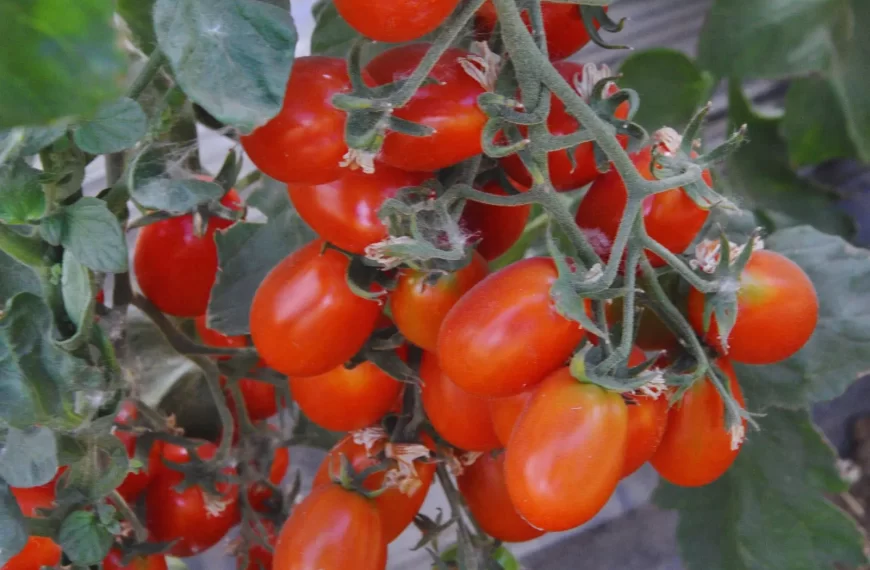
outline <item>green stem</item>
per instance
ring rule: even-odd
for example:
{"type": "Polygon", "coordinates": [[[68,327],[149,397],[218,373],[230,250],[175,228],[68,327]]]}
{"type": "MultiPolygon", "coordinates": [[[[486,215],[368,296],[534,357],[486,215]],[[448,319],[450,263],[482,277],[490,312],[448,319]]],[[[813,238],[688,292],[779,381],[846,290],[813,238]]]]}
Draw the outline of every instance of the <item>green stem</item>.
{"type": "Polygon", "coordinates": [[[50,249],[48,245],[36,237],[28,237],[17,232],[7,226],[0,223],[0,249],[18,261],[28,266],[35,268],[42,268],[48,266],[50,262],[50,249]]]}
{"type": "Polygon", "coordinates": [[[132,99],[137,99],[151,82],[162,67],[166,60],[165,55],[160,48],[155,48],[150,55],[145,65],[128,89],[127,96],[132,99]]]}
{"type": "Polygon", "coordinates": [[[134,532],[137,542],[142,543],[147,542],[149,536],[148,531],[128,504],[125,499],[121,496],[117,490],[112,490],[108,497],[112,503],[121,514],[123,518],[130,524],[134,532]]]}
{"type": "Polygon", "coordinates": [[[645,229],[641,235],[641,242],[645,248],[659,256],[685,280],[694,288],[705,293],[711,293],[715,292],[719,289],[719,285],[718,281],[707,281],[702,278],[694,271],[678,256],[669,250],[664,246],[649,236],[645,229]]]}

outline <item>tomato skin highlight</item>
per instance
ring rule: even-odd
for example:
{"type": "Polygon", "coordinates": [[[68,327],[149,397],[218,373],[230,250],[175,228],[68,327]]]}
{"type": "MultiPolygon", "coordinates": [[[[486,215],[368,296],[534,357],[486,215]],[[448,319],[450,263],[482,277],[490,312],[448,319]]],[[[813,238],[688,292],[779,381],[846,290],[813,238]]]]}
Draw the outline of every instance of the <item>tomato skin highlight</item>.
{"type": "Polygon", "coordinates": [[[167,570],[167,566],[164,555],[156,554],[145,556],[138,556],[132,559],[128,564],[124,565],[122,562],[123,554],[118,550],[113,548],[103,561],[103,570],[167,570]]]}
{"type": "Polygon", "coordinates": [[[328,182],[339,177],[344,172],[340,164],[348,150],[344,138],[345,112],[332,107],[331,100],[334,95],[350,91],[351,87],[345,59],[314,55],[296,58],[288,81],[281,111],[267,123],[241,138],[243,148],[257,167],[269,176],[283,182],[318,184],[328,182]]]}
{"type": "MultiPolygon", "coordinates": [[[[30,536],[21,551],[8,560],[1,570],[38,570],[44,566],[54,566],[60,563],[62,551],[59,545],[50,538],[38,536],[30,536]]],[[[47,509],[54,506],[55,494],[53,485],[49,487],[44,485],[39,487],[27,488],[9,487],[25,517],[37,517],[37,509],[47,509]]]]}
{"type": "Polygon", "coordinates": [[[621,477],[626,477],[636,471],[654,455],[662,440],[667,427],[668,415],[668,400],[664,394],[656,398],[644,395],[634,395],[629,398],[633,401],[627,405],[628,415],[628,433],[626,446],[625,461],[621,477]]]}
{"type": "Polygon", "coordinates": [[[442,325],[438,340],[439,362],[445,374],[462,389],[473,394],[490,397],[502,397],[516,394],[543,380],[546,375],[563,365],[583,338],[584,332],[580,325],[557,314],[550,296],[550,289],[557,277],[555,265],[550,258],[531,258],[521,260],[487,277],[464,295],[449,312],[442,325]]]}
{"type": "MultiPolygon", "coordinates": [[[[155,440],[150,449],[147,463],[136,473],[129,473],[116,490],[127,502],[135,502],[148,486],[161,465],[162,442],[155,440]]],[[[130,401],[126,401],[121,406],[115,419],[116,423],[123,425],[135,420],[137,416],[136,406],[130,401]]],[[[114,434],[125,446],[128,456],[132,459],[135,455],[137,439],[132,433],[119,430],[115,430],[114,434]]]]}
{"type": "MultiPolygon", "coordinates": [[[[486,91],[479,83],[464,71],[458,60],[470,55],[460,48],[448,48],[428,75],[436,81],[421,86],[405,106],[395,109],[393,116],[434,128],[435,132],[427,137],[416,137],[396,132],[388,132],[378,158],[386,164],[402,170],[432,172],[482,153],[481,135],[488,116],[477,106],[477,97],[486,91]]],[[[427,42],[396,47],[378,55],[368,63],[365,69],[372,79],[373,87],[409,77],[431,47],[427,42]]]]}
{"type": "Polygon", "coordinates": [[[457,478],[458,487],[476,521],[487,534],[505,542],[524,542],[543,535],[544,531],[536,529],[523,520],[517,512],[508,494],[504,472],[504,452],[494,457],[491,453],[485,453],[471,465],[465,467],[462,473],[457,478]]]}
{"type": "Polygon", "coordinates": [[[394,43],[406,42],[417,39],[436,29],[452,12],[458,4],[458,0],[407,0],[399,3],[394,0],[335,0],[335,6],[339,13],[350,26],[363,35],[373,40],[394,43]]]}
{"type": "MultiPolygon", "coordinates": [[[[488,261],[494,260],[509,250],[522,235],[531,211],[532,205],[508,206],[497,206],[469,200],[466,204],[461,217],[460,224],[471,233],[479,235],[480,239],[475,250],[488,261]]],[[[479,189],[485,192],[496,195],[506,195],[500,184],[494,181],[489,181],[479,189]]]]}
{"type": "Polygon", "coordinates": [[[296,251],[279,263],[266,277],[257,290],[252,305],[250,319],[253,342],[259,353],[269,366],[289,376],[312,376],[325,373],[349,360],[363,345],[374,329],[381,310],[379,303],[356,296],[345,281],[349,259],[331,248],[321,252],[324,242],[317,240],[296,251]]]}
{"type": "MultiPolygon", "coordinates": [[[[734,361],[749,364],[770,364],[786,359],[800,350],[811,337],[818,321],[818,300],[814,286],[804,271],[793,261],[775,251],[759,250],[753,252],[740,277],[740,289],[737,295],[737,318],[728,340],[727,356],[734,361]]],[[[722,354],[726,353],[720,340],[715,316],[711,316],[709,331],[703,335],[704,294],[693,288],[688,295],[688,315],[693,328],[722,354]]]]}
{"type": "MultiPolygon", "coordinates": [[[[731,449],[731,434],[726,430],[724,406],[721,396],[709,379],[704,378],[693,385],[684,395],[682,399],[670,408],[667,429],[657,450],[650,462],[662,478],[675,485],[690,487],[702,486],[713,482],[726,472],[738,455],[740,449],[731,449]]],[[[729,379],[732,393],[741,406],[745,405],[742,393],[729,359],[721,358],[715,362],[729,379]]]]}
{"type": "Polygon", "coordinates": [[[451,274],[440,276],[435,283],[428,283],[429,276],[426,272],[409,269],[402,270],[396,287],[390,296],[390,304],[394,321],[399,330],[407,340],[425,350],[434,352],[437,348],[438,333],[448,312],[464,294],[488,274],[487,261],[475,251],[469,264],[463,268],[451,274]]]}
{"type": "Polygon", "coordinates": [[[507,445],[514,428],[519,417],[534,394],[535,387],[534,386],[529,389],[516,395],[499,398],[493,398],[489,400],[489,408],[496,435],[503,446],[507,445]]]}
{"type": "Polygon", "coordinates": [[[621,477],[625,454],[628,414],[621,395],[607,391],[595,385],[578,382],[566,367],[556,371],[539,385],[527,407],[520,417],[506,448],[505,477],[511,500],[522,517],[535,528],[551,531],[567,530],[587,522],[604,507],[621,477]]]}

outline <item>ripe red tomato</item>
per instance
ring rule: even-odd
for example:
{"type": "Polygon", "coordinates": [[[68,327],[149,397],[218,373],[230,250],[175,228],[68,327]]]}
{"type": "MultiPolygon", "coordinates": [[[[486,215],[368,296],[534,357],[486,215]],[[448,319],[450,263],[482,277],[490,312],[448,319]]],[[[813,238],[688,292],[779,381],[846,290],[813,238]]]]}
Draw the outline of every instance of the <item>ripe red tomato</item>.
{"type": "MultiPolygon", "coordinates": [[[[739,449],[732,449],[732,436],[726,428],[723,400],[715,387],[707,378],[695,383],[684,395],[682,399],[670,408],[665,434],[650,462],[659,474],[672,484],[689,487],[703,486],[719,478],[736,459],[739,449]]],[[[743,395],[729,360],[721,357],[715,362],[729,378],[731,392],[740,404],[744,405],[743,395]]]]}
{"type": "MultiPolygon", "coordinates": [[[[476,248],[477,252],[487,260],[494,260],[509,250],[522,235],[531,210],[531,205],[511,206],[501,206],[485,204],[480,202],[467,201],[463,211],[460,223],[466,230],[481,237],[476,248]]],[[[489,181],[480,189],[485,192],[497,195],[507,195],[501,186],[495,181],[489,181]]]]}
{"type": "Polygon", "coordinates": [[[550,297],[550,289],[557,277],[555,265],[550,258],[532,258],[519,261],[491,275],[476,285],[455,304],[443,322],[438,339],[439,362],[444,372],[456,385],[470,393],[490,397],[501,397],[516,394],[543,380],[546,375],[565,363],[583,337],[584,332],[577,323],[568,320],[556,312],[550,297]]]}
{"type": "MultiPolygon", "coordinates": [[[[664,394],[656,398],[641,394],[625,394],[623,398],[627,400],[628,422],[628,432],[622,476],[626,477],[634,472],[644,464],[655,452],[662,439],[667,424],[668,410],[668,398],[664,394]]],[[[634,346],[627,362],[629,367],[639,366],[645,362],[647,356],[638,348],[634,346]]]]}
{"type": "MultiPolygon", "coordinates": [[[[262,381],[248,378],[238,379],[238,385],[243,397],[245,408],[250,419],[253,422],[264,420],[275,415],[278,410],[275,385],[262,381]]],[[[227,390],[225,394],[231,410],[235,414],[235,404],[231,393],[227,390]]],[[[221,381],[223,385],[226,381],[226,379],[222,376],[221,381]]]]}
{"type": "Polygon", "coordinates": [[[331,99],[336,94],[350,91],[351,87],[345,60],[327,56],[309,56],[296,58],[288,81],[281,111],[267,123],[241,139],[243,147],[256,166],[268,176],[284,182],[319,184],[339,178],[343,170],[340,164],[348,150],[344,138],[345,112],[332,106],[331,99]]]}
{"type": "MultiPolygon", "coordinates": [[[[175,542],[169,551],[171,555],[181,557],[191,556],[209,548],[221,540],[232,526],[238,522],[240,515],[238,505],[238,486],[230,483],[217,483],[218,497],[209,497],[200,486],[191,486],[180,492],[176,487],[183,481],[184,475],[164,465],[158,470],[154,479],[147,489],[146,500],[147,526],[156,542],[175,542]]],[[[163,460],[184,463],[189,461],[189,453],[182,447],[167,443],[163,447],[163,460]]],[[[203,443],[197,449],[197,455],[206,460],[211,459],[217,450],[213,443],[203,443]]],[[[225,472],[231,476],[234,470],[229,466],[225,472]]]]}
{"type": "Polygon", "coordinates": [[[167,570],[167,564],[165,560],[165,556],[161,554],[156,554],[144,556],[138,556],[134,558],[127,564],[122,563],[123,556],[122,552],[117,549],[113,548],[103,561],[103,570],[167,570]]]}
{"type": "Polygon", "coordinates": [[[601,510],[612,494],[621,477],[625,456],[628,412],[621,394],[609,392],[595,385],[576,381],[566,366],[558,370],[541,383],[518,421],[506,449],[505,476],[511,500],[522,517],[534,527],[550,531],[566,530],[585,523],[601,510]]]}
{"type": "Polygon", "coordinates": [[[516,423],[519,417],[534,393],[535,385],[529,389],[518,394],[511,396],[490,399],[488,403],[493,425],[498,438],[504,447],[507,445],[516,423]]]}
{"type": "MultiPolygon", "coordinates": [[[[423,504],[432,482],[436,464],[417,459],[414,464],[420,483],[409,495],[404,493],[397,487],[390,488],[374,499],[381,514],[384,541],[390,543],[411,523],[423,504]]],[[[375,456],[384,450],[384,442],[378,442],[371,448],[371,455],[367,454],[364,446],[353,441],[353,435],[348,435],[333,447],[319,467],[312,484],[315,489],[332,484],[330,478],[330,467],[337,474],[340,467],[340,456],[345,455],[355,472],[359,473],[367,468],[377,464],[379,460],[375,456]]],[[[364,486],[367,490],[373,491],[383,487],[386,471],[381,471],[373,474],[365,479],[364,486]]],[[[431,449],[433,443],[424,440],[425,444],[431,449]]]]}
{"type": "Polygon", "coordinates": [[[316,489],[295,508],[280,532],[274,554],[273,568],[284,570],[336,570],[352,568],[356,570],[384,570],[386,566],[386,542],[383,537],[379,511],[374,501],[331,483],[316,489]]]}
{"type": "MultiPolygon", "coordinates": [[[[460,48],[448,48],[428,75],[434,81],[423,85],[405,106],[395,109],[394,116],[431,127],[436,130],[431,136],[417,137],[395,132],[388,132],[379,156],[380,160],[389,165],[403,170],[432,172],[482,153],[481,135],[488,116],[477,106],[477,97],[485,92],[485,88],[464,71],[458,60],[469,55],[460,48]]],[[[382,85],[406,78],[414,71],[431,46],[425,43],[395,47],[376,56],[365,68],[373,80],[373,86],[382,85]]]]}
{"type": "Polygon", "coordinates": [[[266,277],[256,292],[250,313],[251,333],[255,347],[269,366],[289,376],[311,376],[325,373],[349,360],[363,345],[373,331],[382,307],[378,303],[355,295],[346,282],[346,274],[349,262],[347,257],[332,248],[322,251],[325,242],[317,240],[296,251],[279,263],[266,277]]]}
{"type": "Polygon", "coordinates": [[[458,0],[417,0],[398,2],[391,0],[335,0],[335,7],[350,26],[363,35],[373,40],[394,43],[406,42],[417,39],[436,29],[451,13],[458,4],[458,0]]]}
{"type": "MultiPolygon", "coordinates": [[[[205,314],[195,318],[195,325],[197,333],[204,344],[208,346],[223,348],[245,348],[248,344],[247,340],[244,335],[234,336],[228,336],[207,327],[205,314]]],[[[229,359],[229,356],[222,356],[217,359],[224,360],[229,359]]]]}
{"type": "MultiPolygon", "coordinates": [[[[273,485],[278,486],[283,480],[289,467],[290,457],[288,448],[284,447],[276,448],[268,477],[269,482],[273,485]]],[[[248,500],[250,505],[257,511],[262,511],[267,510],[267,503],[272,497],[273,492],[266,484],[257,483],[248,488],[248,500]]]]}
{"type": "MultiPolygon", "coordinates": [[[[141,229],[137,238],[134,253],[134,268],[136,279],[144,295],[163,312],[180,317],[195,317],[205,314],[218,266],[217,250],[214,240],[215,231],[230,227],[232,221],[217,217],[210,217],[204,236],[198,238],[195,233],[193,215],[187,214],[150,224],[141,229]]],[[[220,202],[228,208],[237,209],[242,205],[236,192],[231,189],[220,202]]]]}
{"type": "Polygon", "coordinates": [[[465,467],[461,475],[457,477],[458,487],[476,521],[485,532],[497,539],[507,542],[524,542],[541,536],[544,532],[533,527],[520,517],[510,499],[505,481],[504,466],[504,452],[495,456],[491,453],[485,453],[471,465],[465,467]]]}
{"type": "MultiPolygon", "coordinates": [[[[142,466],[138,472],[128,474],[117,490],[122,497],[128,502],[134,502],[145,490],[162,464],[161,462],[162,442],[156,441],[152,444],[149,454],[147,465],[142,466]]],[[[130,401],[126,401],[121,406],[115,419],[116,423],[123,425],[135,420],[137,416],[136,406],[130,401]]],[[[115,434],[124,444],[130,458],[134,458],[137,438],[129,432],[117,430],[115,434]]]]}
{"type": "MultiPolygon", "coordinates": [[[[248,550],[248,563],[245,570],[271,570],[273,562],[273,550],[269,550],[261,544],[256,544],[248,550]]],[[[267,534],[265,538],[268,543],[274,548],[277,538],[274,523],[268,519],[263,519],[261,522],[266,530],[267,534]]]]}
{"type": "Polygon", "coordinates": [[[426,272],[407,269],[401,272],[396,287],[390,296],[390,303],[395,324],[406,339],[425,350],[434,352],[437,348],[438,335],[441,325],[449,310],[465,293],[486,276],[488,269],[486,260],[476,252],[467,266],[453,273],[437,277],[437,281],[431,282],[431,275],[426,272]]]}
{"type": "MultiPolygon", "coordinates": [[[[4,564],[1,570],[38,570],[44,566],[55,566],[61,562],[61,547],[50,538],[37,536],[32,536],[27,539],[24,548],[4,564]]],[[[23,514],[28,517],[37,517],[36,509],[46,509],[54,506],[55,493],[53,487],[40,486],[32,488],[19,488],[11,487],[10,490],[15,497],[23,514]]]]}
{"type": "MultiPolygon", "coordinates": [[[[645,198],[642,205],[642,214],[645,228],[650,236],[674,253],[682,253],[689,246],[703,226],[710,211],[700,207],[680,187],[645,198]]],[[[607,260],[627,203],[627,193],[624,183],[614,167],[608,172],[599,176],[582,199],[575,218],[578,225],[586,233],[590,243],[603,260],[607,260]]],[[[640,173],[646,178],[653,181],[654,177],[650,171],[651,149],[647,147],[631,156],[640,173]]],[[[661,266],[665,262],[655,254],[646,253],[653,266],[661,266]]],[[[705,171],[703,176],[706,184],[713,185],[709,172],[705,171]]]]}
{"type": "Polygon", "coordinates": [[[395,196],[401,188],[418,186],[430,176],[426,173],[411,173],[384,165],[377,165],[375,173],[367,174],[359,170],[346,169],[337,179],[321,184],[288,184],[288,190],[291,200],[302,219],[323,239],[347,251],[364,255],[366,247],[388,237],[387,229],[378,216],[380,208],[386,200],[395,196]]]}
{"type": "MultiPolygon", "coordinates": [[[[710,328],[704,338],[721,353],[725,353],[734,361],[750,364],[769,364],[783,360],[796,353],[810,339],[818,320],[818,299],[813,285],[806,273],[795,263],[781,254],[766,249],[753,252],[740,277],[740,289],[737,296],[737,318],[728,340],[728,351],[723,349],[714,315],[711,319],[710,328]]],[[[696,331],[703,335],[704,295],[693,288],[688,295],[688,317],[696,331]]]]}

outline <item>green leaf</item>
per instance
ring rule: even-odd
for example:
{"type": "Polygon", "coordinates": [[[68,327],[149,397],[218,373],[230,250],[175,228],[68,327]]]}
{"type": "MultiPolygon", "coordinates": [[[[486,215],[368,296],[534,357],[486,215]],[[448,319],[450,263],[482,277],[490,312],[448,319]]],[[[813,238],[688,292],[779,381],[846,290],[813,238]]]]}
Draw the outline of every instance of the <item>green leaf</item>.
{"type": "Polygon", "coordinates": [[[829,61],[830,47],[838,28],[847,16],[843,0],[716,0],[708,15],[699,39],[698,64],[718,77],[747,78],[779,77],[824,70],[829,61]]]}
{"type": "Polygon", "coordinates": [[[66,130],[65,124],[46,127],[34,127],[30,128],[20,127],[0,131],[0,165],[13,162],[19,158],[36,154],[62,136],[66,130]]]}
{"type": "Polygon", "coordinates": [[[856,157],[856,150],[850,139],[843,134],[847,132],[846,120],[830,81],[817,77],[794,79],[790,84],[786,98],[784,117],[782,123],[782,135],[787,143],[790,163],[795,166],[815,165],[831,159],[856,157]]]}
{"type": "Polygon", "coordinates": [[[85,170],[88,160],[84,152],[74,144],[71,137],[65,136],[59,138],[40,154],[43,172],[42,179],[46,192],[58,201],[64,200],[80,191],[85,177],[85,170]]]}
{"type": "Polygon", "coordinates": [[[133,147],[146,133],[148,119],[140,105],[134,100],[125,97],[106,104],[101,107],[93,117],[81,123],[74,129],[73,136],[75,143],[84,151],[93,154],[105,154],[117,152],[133,147]]]}
{"type": "Polygon", "coordinates": [[[256,0],[156,0],[154,14],[155,29],[160,47],[165,52],[180,85],[188,96],[221,122],[248,132],[265,123],[280,111],[293,60],[296,41],[296,32],[289,12],[256,0]]]}
{"type": "Polygon", "coordinates": [[[70,251],[66,250],[63,255],[61,285],[61,291],[65,309],[68,317],[76,327],[76,334],[60,343],[65,350],[74,350],[85,344],[90,337],[91,328],[94,324],[94,312],[96,304],[96,289],[95,280],[92,272],[79,262],[70,251]]]}
{"type": "Polygon", "coordinates": [[[682,558],[687,570],[831,570],[835,561],[857,566],[865,562],[862,537],[854,522],[848,516],[826,500],[825,493],[840,493],[847,489],[834,466],[835,455],[812,424],[808,412],[772,409],[763,417],[757,419],[762,430],[750,433],[735,463],[720,479],[709,485],[697,488],[681,488],[663,482],[654,494],[653,501],[663,508],[680,510],[680,518],[677,532],[682,558]]]}
{"type": "Polygon", "coordinates": [[[98,436],[83,435],[80,441],[88,449],[81,459],[70,465],[69,472],[66,478],[66,485],[58,491],[58,500],[64,500],[94,502],[104,498],[121,484],[129,472],[129,458],[124,444],[116,436],[104,433],[98,436]]]}
{"type": "Polygon", "coordinates": [[[241,222],[235,224],[226,230],[217,232],[215,236],[218,251],[219,267],[215,285],[211,294],[208,313],[208,327],[232,335],[247,334],[249,330],[248,318],[254,294],[267,273],[285,257],[312,239],[314,235],[294,210],[283,184],[270,179],[248,199],[248,203],[268,215],[268,221],[264,224],[241,222]]]}
{"type": "Polygon", "coordinates": [[[20,263],[0,249],[0,303],[4,304],[15,295],[22,292],[27,292],[36,295],[41,295],[42,289],[37,275],[32,269],[20,263]]]}
{"type": "Polygon", "coordinates": [[[153,24],[153,12],[154,0],[116,0],[116,9],[127,24],[132,33],[134,43],[145,53],[151,53],[156,46],[156,39],[153,24]]]}
{"type": "Polygon", "coordinates": [[[64,552],[73,563],[86,566],[99,564],[105,558],[112,544],[113,536],[99,520],[95,513],[88,511],[74,511],[64,519],[61,525],[58,537],[58,541],[64,552]]]}
{"type": "Polygon", "coordinates": [[[838,196],[828,189],[798,176],[790,165],[786,145],[780,135],[781,118],[771,118],[758,115],[750,107],[738,83],[732,81],[729,87],[729,122],[732,129],[747,124],[749,142],[742,145],[728,158],[724,177],[731,189],[739,193],[741,206],[745,208],[765,208],[780,211],[799,223],[808,223],[827,233],[848,236],[854,232],[854,224],[849,216],[835,207],[838,196]]]}
{"type": "Polygon", "coordinates": [[[193,179],[182,179],[154,178],[135,188],[131,195],[136,202],[148,209],[165,211],[179,214],[195,210],[198,206],[223,197],[224,191],[219,184],[212,182],[193,179]]]}
{"type": "Polygon", "coordinates": [[[9,224],[23,224],[40,219],[45,211],[45,197],[40,181],[40,173],[31,167],[22,159],[0,168],[0,221],[9,224]]]}
{"type": "Polygon", "coordinates": [[[93,113],[102,103],[118,96],[122,87],[124,64],[112,22],[114,3],[103,0],[41,0],[17,1],[0,2],[0,35],[5,45],[15,47],[0,51],[0,77],[5,78],[0,85],[0,128],[22,125],[43,124],[60,117],[93,113]]]}
{"type": "Polygon", "coordinates": [[[346,56],[354,41],[361,35],[349,25],[340,15],[331,0],[320,0],[311,8],[315,21],[315,26],[311,39],[311,53],[317,55],[324,55],[342,57],[346,56]]]}
{"type": "Polygon", "coordinates": [[[619,86],[636,90],[640,96],[641,102],[638,112],[634,119],[650,132],[665,126],[671,126],[679,131],[686,126],[699,106],[704,104],[709,96],[714,83],[713,76],[699,69],[691,59],[681,52],[669,49],[659,48],[635,53],[626,59],[620,67],[619,86]]]}
{"type": "Polygon", "coordinates": [[[43,485],[52,480],[58,470],[58,457],[56,439],[53,431],[44,427],[36,427],[21,429],[10,427],[7,432],[0,457],[0,477],[13,487],[23,487],[28,488],[43,485]]]}
{"type": "Polygon", "coordinates": [[[28,534],[25,519],[18,504],[7,483],[0,479],[0,567],[4,567],[8,561],[22,550],[28,539],[28,534]]]}
{"type": "Polygon", "coordinates": [[[120,273],[128,271],[128,251],[123,231],[117,219],[108,208],[105,202],[96,198],[85,197],[78,200],[71,206],[64,209],[64,225],[61,242],[63,246],[69,249],[81,263],[94,271],[109,273],[120,273]]]}

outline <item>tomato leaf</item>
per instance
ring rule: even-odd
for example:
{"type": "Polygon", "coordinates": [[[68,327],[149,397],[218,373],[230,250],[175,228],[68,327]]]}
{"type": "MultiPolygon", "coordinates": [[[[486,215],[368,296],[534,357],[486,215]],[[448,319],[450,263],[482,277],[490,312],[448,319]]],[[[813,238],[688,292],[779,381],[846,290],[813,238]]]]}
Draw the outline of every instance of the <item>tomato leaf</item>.
{"type": "Polygon", "coordinates": [[[316,23],[311,38],[311,54],[341,57],[346,56],[355,40],[360,37],[359,33],[350,26],[341,16],[331,0],[318,0],[311,9],[316,23]]]}
{"type": "Polygon", "coordinates": [[[104,102],[118,96],[122,86],[124,62],[112,23],[114,3],[103,0],[33,0],[26,2],[0,2],[0,33],[5,45],[16,47],[0,51],[0,75],[4,80],[0,85],[0,127],[4,128],[19,125],[43,124],[60,117],[92,113],[104,102]]]}
{"type": "Polygon", "coordinates": [[[52,143],[65,133],[66,128],[63,124],[47,127],[34,127],[30,128],[20,127],[0,131],[0,166],[10,163],[19,158],[35,154],[52,143]]]}
{"type": "Polygon", "coordinates": [[[145,135],[147,127],[147,117],[141,106],[134,100],[125,97],[101,106],[94,116],[80,123],[73,131],[73,137],[76,144],[84,151],[93,154],[106,154],[120,151],[133,147],[139,139],[145,135]]]}
{"type": "Polygon", "coordinates": [[[193,211],[200,205],[219,199],[223,196],[224,192],[220,185],[207,181],[192,179],[179,179],[155,178],[136,188],[132,194],[132,198],[142,206],[149,209],[166,211],[171,213],[180,214],[193,211]]]}
{"type": "Polygon", "coordinates": [[[103,498],[120,485],[129,471],[129,460],[125,446],[116,436],[103,432],[100,436],[82,435],[80,440],[87,450],[79,460],[70,465],[68,474],[65,479],[65,485],[58,490],[58,500],[81,501],[93,502],[103,498]]]}
{"type": "Polygon", "coordinates": [[[68,317],[76,327],[76,333],[71,337],[60,342],[59,345],[66,350],[74,350],[85,344],[90,337],[90,332],[94,322],[94,313],[96,305],[96,289],[95,280],[92,272],[79,262],[70,251],[66,249],[63,256],[61,280],[61,291],[65,309],[68,317]]]}
{"type": "Polygon", "coordinates": [[[22,159],[13,163],[0,167],[0,221],[9,224],[25,224],[31,221],[39,220],[45,212],[45,198],[40,181],[40,173],[22,159]]]}
{"type": "Polygon", "coordinates": [[[843,134],[847,131],[845,117],[831,83],[823,78],[815,77],[795,78],[789,86],[785,104],[785,113],[782,123],[782,134],[788,146],[789,160],[792,165],[797,166],[815,165],[831,159],[856,157],[856,150],[850,139],[843,134]]]}
{"type": "Polygon", "coordinates": [[[825,499],[825,493],[839,493],[847,489],[834,466],[835,455],[827,443],[811,423],[808,412],[770,409],[766,415],[757,419],[761,429],[750,433],[735,463],[720,479],[709,485],[697,488],[682,488],[662,482],[653,497],[654,502],[665,508],[679,510],[680,518],[677,533],[683,561],[688,570],[753,570],[757,569],[830,570],[835,561],[857,566],[866,562],[861,534],[853,520],[825,499]]]}
{"type": "Polygon", "coordinates": [[[86,566],[98,564],[105,558],[112,544],[113,536],[99,520],[97,514],[89,511],[74,511],[67,516],[61,524],[58,539],[60,545],[67,556],[73,563],[86,566]]]}
{"type": "Polygon", "coordinates": [[[0,303],[4,304],[15,295],[22,292],[27,292],[36,295],[41,295],[42,291],[38,277],[32,269],[20,263],[0,250],[0,303]]]}
{"type": "Polygon", "coordinates": [[[123,231],[117,219],[108,208],[105,202],[96,198],[85,197],[80,199],[70,206],[64,209],[64,223],[61,242],[64,247],[69,249],[82,264],[94,271],[109,273],[120,273],[128,271],[128,251],[123,231]]]}
{"type": "Polygon", "coordinates": [[[221,122],[249,131],[265,123],[280,111],[293,59],[297,36],[289,12],[257,0],[157,0],[154,9],[155,30],[159,45],[166,55],[181,87],[188,96],[221,122]]]}
{"type": "Polygon", "coordinates": [[[28,539],[28,534],[25,519],[18,504],[7,483],[0,479],[0,567],[4,567],[8,561],[22,550],[28,539]]]}
{"type": "Polygon", "coordinates": [[[6,433],[5,439],[0,457],[0,477],[13,487],[33,487],[45,484],[52,480],[58,470],[58,455],[55,435],[53,431],[44,427],[34,427],[23,429],[10,427],[6,433]]]}

